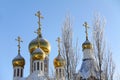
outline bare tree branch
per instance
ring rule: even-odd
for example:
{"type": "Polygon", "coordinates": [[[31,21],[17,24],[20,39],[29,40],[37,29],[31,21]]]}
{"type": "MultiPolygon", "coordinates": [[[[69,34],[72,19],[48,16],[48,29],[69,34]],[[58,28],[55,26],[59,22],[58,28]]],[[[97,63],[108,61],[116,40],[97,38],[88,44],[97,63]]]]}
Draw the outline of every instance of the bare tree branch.
{"type": "Polygon", "coordinates": [[[113,80],[114,71],[115,69],[115,65],[112,58],[112,53],[110,49],[106,49],[104,35],[105,20],[105,19],[98,14],[96,15],[95,16],[93,23],[93,46],[95,47],[93,47],[96,59],[96,60],[98,63],[100,78],[100,80],[102,80],[102,76],[103,78],[102,73],[102,71],[105,75],[104,76],[105,80],[113,80]],[[103,68],[103,72],[102,70],[103,68]]]}
{"type": "Polygon", "coordinates": [[[115,65],[112,58],[112,52],[109,48],[105,58],[104,59],[104,64],[105,76],[105,80],[113,80],[113,76],[115,71],[115,65]]]}
{"type": "Polygon", "coordinates": [[[104,34],[105,21],[106,20],[99,15],[97,13],[94,18],[93,25],[93,39],[94,43],[93,41],[94,49],[93,47],[94,51],[95,55],[96,53],[96,59],[98,63],[100,78],[100,80],[102,79],[101,76],[102,72],[101,74],[102,70],[103,56],[105,53],[105,49],[104,51],[105,47],[104,34]]]}
{"type": "Polygon", "coordinates": [[[66,61],[66,66],[65,67],[66,71],[65,69],[66,73],[66,80],[73,80],[73,75],[76,71],[76,68],[79,62],[80,57],[79,56],[78,42],[76,42],[76,45],[73,45],[73,33],[72,24],[70,20],[70,16],[67,16],[62,28],[62,50],[61,48],[62,55],[66,61]]]}

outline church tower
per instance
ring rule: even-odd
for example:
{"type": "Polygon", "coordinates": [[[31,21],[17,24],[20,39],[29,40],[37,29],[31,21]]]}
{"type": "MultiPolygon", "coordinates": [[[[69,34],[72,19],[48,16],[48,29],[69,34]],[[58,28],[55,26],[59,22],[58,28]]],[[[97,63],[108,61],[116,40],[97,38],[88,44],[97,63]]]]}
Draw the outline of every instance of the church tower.
{"type": "MultiPolygon", "coordinates": [[[[34,33],[37,33],[38,36],[29,43],[29,47],[30,57],[30,76],[34,74],[35,73],[36,74],[37,72],[38,76],[46,76],[47,78],[49,71],[48,73],[49,69],[48,66],[49,68],[49,54],[51,49],[50,44],[47,40],[42,37],[41,28],[41,26],[40,19],[44,18],[41,16],[41,14],[39,10],[38,12],[34,15],[38,17],[38,27],[37,32],[34,33]]],[[[32,77],[34,77],[33,75],[32,77]]]]}
{"type": "Polygon", "coordinates": [[[18,42],[18,55],[12,60],[13,68],[13,80],[18,80],[23,77],[23,73],[25,62],[24,58],[21,56],[20,51],[20,42],[22,42],[21,38],[19,36],[18,39],[16,39],[18,42]]]}
{"type": "Polygon", "coordinates": [[[65,80],[65,61],[62,57],[60,53],[60,40],[59,36],[57,40],[58,42],[58,55],[54,60],[55,73],[56,75],[55,76],[56,80],[65,80]]]}
{"type": "Polygon", "coordinates": [[[95,60],[95,57],[93,53],[92,45],[89,40],[88,37],[88,33],[87,29],[89,28],[87,22],[86,22],[82,25],[85,26],[86,32],[85,30],[86,36],[86,41],[82,44],[83,54],[83,60],[80,71],[79,70],[80,77],[81,75],[81,80],[98,80],[99,78],[99,72],[97,64],[95,60]]]}

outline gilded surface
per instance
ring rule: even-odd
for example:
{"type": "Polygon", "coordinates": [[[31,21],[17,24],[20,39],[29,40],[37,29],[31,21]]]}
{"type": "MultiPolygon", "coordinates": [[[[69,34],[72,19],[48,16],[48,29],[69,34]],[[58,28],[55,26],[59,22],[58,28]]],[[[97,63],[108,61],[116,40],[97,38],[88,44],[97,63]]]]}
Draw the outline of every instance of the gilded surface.
{"type": "Polygon", "coordinates": [[[42,51],[38,51],[40,52],[33,52],[32,57],[33,60],[44,60],[46,56],[46,54],[42,51]]]}
{"type": "Polygon", "coordinates": [[[59,59],[58,57],[54,59],[54,66],[57,67],[61,67],[65,65],[65,60],[61,58],[59,59]]]}
{"type": "Polygon", "coordinates": [[[92,49],[92,44],[90,43],[83,43],[82,47],[84,51],[84,49],[92,49]]]}
{"type": "Polygon", "coordinates": [[[25,63],[25,60],[23,59],[15,59],[17,60],[13,60],[13,67],[24,67],[25,63]]]}
{"type": "MultiPolygon", "coordinates": [[[[45,53],[47,56],[50,52],[51,48],[49,42],[46,40],[41,38],[39,42],[40,42],[40,47],[45,53]]],[[[32,54],[32,53],[36,48],[37,50],[38,44],[38,42],[36,38],[35,40],[31,41],[31,43],[29,45],[29,50],[31,54],[32,54]]]]}

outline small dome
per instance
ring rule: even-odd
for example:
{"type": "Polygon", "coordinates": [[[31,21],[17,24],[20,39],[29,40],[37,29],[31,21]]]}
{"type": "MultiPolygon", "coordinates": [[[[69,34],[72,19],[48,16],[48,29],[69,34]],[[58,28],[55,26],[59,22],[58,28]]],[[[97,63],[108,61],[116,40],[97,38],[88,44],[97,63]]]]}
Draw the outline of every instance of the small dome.
{"type": "Polygon", "coordinates": [[[13,67],[24,67],[25,63],[25,61],[23,57],[19,54],[12,60],[13,67]]]}
{"type": "MultiPolygon", "coordinates": [[[[40,38],[40,42],[39,40],[40,44],[40,47],[45,53],[47,56],[49,54],[51,49],[50,44],[46,39],[40,38]]],[[[32,54],[35,49],[37,49],[38,45],[38,39],[37,38],[33,40],[29,43],[29,52],[32,54]]]]}
{"type": "Polygon", "coordinates": [[[57,67],[61,67],[65,66],[65,61],[59,53],[58,55],[54,60],[54,67],[56,68],[57,67]]]}
{"type": "Polygon", "coordinates": [[[45,54],[45,53],[42,49],[38,48],[37,49],[33,51],[32,55],[32,59],[35,60],[44,60],[46,55],[45,54]]]}
{"type": "Polygon", "coordinates": [[[86,49],[92,49],[92,45],[89,41],[88,38],[82,45],[83,50],[86,49]]]}

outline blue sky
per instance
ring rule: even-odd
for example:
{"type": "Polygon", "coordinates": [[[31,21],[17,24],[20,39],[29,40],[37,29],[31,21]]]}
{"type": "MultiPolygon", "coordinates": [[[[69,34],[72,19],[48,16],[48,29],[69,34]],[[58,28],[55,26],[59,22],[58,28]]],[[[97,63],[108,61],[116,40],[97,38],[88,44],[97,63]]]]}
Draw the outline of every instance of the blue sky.
{"type": "MultiPolygon", "coordinates": [[[[78,38],[79,39],[80,53],[82,56],[82,50],[81,46],[85,39],[85,35],[83,26],[82,25],[84,21],[88,22],[91,27],[95,11],[96,12],[99,12],[101,15],[105,17],[107,22],[106,24],[105,31],[105,35],[106,41],[111,48],[111,49],[113,53],[113,58],[116,65],[116,69],[115,74],[120,73],[120,66],[119,62],[120,56],[120,36],[119,38],[120,32],[119,28],[120,26],[120,1],[118,0],[0,0],[0,45],[1,43],[0,50],[1,57],[0,64],[1,64],[0,69],[0,80],[12,80],[13,76],[13,71],[12,60],[17,54],[17,43],[14,39],[18,37],[16,36],[21,36],[24,42],[21,45],[21,55],[25,58],[26,62],[26,64],[24,70],[24,75],[25,77],[29,75],[29,61],[30,55],[28,50],[28,46],[29,42],[37,36],[34,32],[38,27],[37,21],[37,17],[35,17],[35,13],[39,10],[40,10],[45,19],[41,20],[42,26],[42,31],[43,37],[49,41],[51,45],[50,62],[50,69],[53,69],[53,60],[57,55],[57,45],[56,41],[55,41],[58,36],[61,36],[61,28],[65,19],[65,17],[69,12],[71,16],[73,23],[74,39],[78,38]]],[[[89,32],[90,35],[89,38],[92,37],[91,34],[92,29],[90,29],[89,32]]],[[[78,70],[80,67],[79,65],[78,70]]]]}

